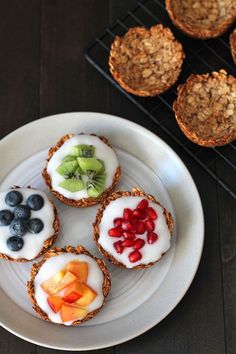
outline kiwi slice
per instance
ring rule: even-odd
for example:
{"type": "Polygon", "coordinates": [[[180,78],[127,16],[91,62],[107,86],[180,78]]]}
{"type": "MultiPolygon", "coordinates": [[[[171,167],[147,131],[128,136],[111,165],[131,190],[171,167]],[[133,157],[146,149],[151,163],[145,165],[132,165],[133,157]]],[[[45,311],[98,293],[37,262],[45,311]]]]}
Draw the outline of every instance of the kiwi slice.
{"type": "Polygon", "coordinates": [[[103,193],[105,185],[106,175],[107,174],[103,173],[93,177],[87,184],[87,189],[89,198],[90,197],[96,198],[98,197],[103,193]]]}
{"type": "Polygon", "coordinates": [[[62,161],[65,162],[73,161],[77,161],[77,157],[76,156],[68,155],[64,158],[63,159],[62,161]]]}
{"type": "Polygon", "coordinates": [[[78,157],[77,160],[81,169],[85,172],[92,171],[96,173],[98,173],[103,168],[103,164],[97,159],[93,157],[90,158],[78,157]]]}
{"type": "Polygon", "coordinates": [[[72,147],[71,150],[71,155],[78,157],[82,157],[89,158],[93,157],[95,152],[95,147],[92,145],[87,145],[83,144],[81,145],[77,145],[72,147]]]}
{"type": "Polygon", "coordinates": [[[82,179],[80,178],[73,177],[71,178],[65,179],[65,180],[59,183],[59,186],[73,193],[84,189],[84,185],[82,179]]]}
{"type": "Polygon", "coordinates": [[[66,178],[72,178],[75,172],[78,167],[78,162],[76,161],[69,161],[67,162],[63,162],[58,166],[56,170],[58,173],[66,178]]]}

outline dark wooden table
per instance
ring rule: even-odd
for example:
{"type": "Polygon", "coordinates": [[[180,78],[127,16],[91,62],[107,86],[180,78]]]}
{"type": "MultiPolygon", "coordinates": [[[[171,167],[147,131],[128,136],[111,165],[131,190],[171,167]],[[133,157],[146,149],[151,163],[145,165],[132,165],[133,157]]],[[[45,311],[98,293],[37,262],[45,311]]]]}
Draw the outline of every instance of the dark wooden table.
{"type": "MultiPolygon", "coordinates": [[[[88,43],[109,24],[135,4],[135,0],[118,1],[114,0],[20,0],[0,0],[0,106],[1,138],[19,127],[40,117],[63,112],[78,111],[91,111],[111,113],[132,120],[162,136],[158,128],[130,102],[101,76],[84,60],[84,49],[88,43]]],[[[172,142],[165,139],[177,152],[189,169],[196,183],[202,200],[205,217],[205,241],[202,259],[196,276],[188,292],[172,313],[159,324],[143,335],[119,346],[98,351],[105,354],[126,354],[130,353],[141,354],[161,353],[170,354],[236,354],[236,256],[235,201],[225,192],[197,165],[176,146],[172,142]]],[[[22,340],[0,328],[0,353],[19,354],[45,354],[57,351],[40,347],[22,340]]],[[[215,168],[221,168],[216,164],[215,168]]]]}

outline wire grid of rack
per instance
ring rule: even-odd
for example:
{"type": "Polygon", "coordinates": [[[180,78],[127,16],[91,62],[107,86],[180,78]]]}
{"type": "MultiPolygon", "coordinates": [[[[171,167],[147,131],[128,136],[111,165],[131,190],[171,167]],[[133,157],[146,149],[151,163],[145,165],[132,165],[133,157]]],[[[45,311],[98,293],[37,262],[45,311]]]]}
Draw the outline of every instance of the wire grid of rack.
{"type": "Polygon", "coordinates": [[[138,3],[132,11],[128,11],[124,17],[116,21],[113,25],[109,27],[88,46],[86,53],[86,59],[104,76],[149,117],[173,140],[180,146],[206,171],[233,197],[236,199],[236,141],[221,147],[209,148],[205,148],[192,143],[186,138],[177,125],[172,108],[172,104],[177,94],[177,86],[185,81],[191,73],[200,74],[213,71],[217,71],[224,68],[231,75],[236,75],[236,69],[231,56],[229,44],[229,33],[215,39],[205,41],[192,39],[179,32],[172,24],[166,11],[164,1],[154,0],[144,0],[138,3]],[[163,94],[152,98],[140,97],[129,94],[119,86],[109,73],[108,62],[110,47],[116,35],[123,36],[130,27],[141,26],[149,27],[160,22],[165,26],[170,27],[176,37],[183,45],[186,56],[183,66],[181,74],[176,85],[163,94]],[[218,168],[216,170],[216,160],[218,168]]]}

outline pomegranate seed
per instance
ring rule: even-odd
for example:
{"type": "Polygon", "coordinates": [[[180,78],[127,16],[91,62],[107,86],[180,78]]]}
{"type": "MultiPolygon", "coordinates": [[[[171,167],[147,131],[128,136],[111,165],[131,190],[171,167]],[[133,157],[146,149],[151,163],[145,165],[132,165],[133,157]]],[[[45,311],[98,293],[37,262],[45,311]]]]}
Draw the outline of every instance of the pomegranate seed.
{"type": "Polygon", "coordinates": [[[155,210],[151,207],[148,207],[147,210],[147,214],[149,218],[149,219],[156,220],[157,218],[157,214],[155,210]]]}
{"type": "Polygon", "coordinates": [[[136,235],[132,232],[124,231],[123,234],[124,238],[127,239],[135,239],[136,235]]]}
{"type": "Polygon", "coordinates": [[[129,254],[128,258],[129,257],[130,262],[134,263],[140,260],[142,257],[141,253],[137,250],[133,251],[129,254]]]}
{"type": "Polygon", "coordinates": [[[134,226],[135,227],[139,221],[139,219],[135,217],[132,217],[130,221],[133,227],[134,226]]]}
{"type": "Polygon", "coordinates": [[[115,227],[117,228],[111,228],[108,232],[109,236],[114,237],[121,237],[123,233],[123,230],[119,227],[115,227]]]}
{"type": "Polygon", "coordinates": [[[148,220],[144,223],[146,224],[146,228],[148,232],[152,232],[155,228],[155,224],[152,220],[148,220]]]}
{"type": "Polygon", "coordinates": [[[141,248],[145,245],[145,241],[142,239],[138,238],[138,240],[137,238],[133,246],[134,249],[137,250],[141,248]]]}
{"type": "Polygon", "coordinates": [[[123,225],[121,226],[124,231],[132,231],[130,232],[135,231],[134,227],[132,225],[129,221],[125,221],[121,224],[123,225]]]}
{"type": "Polygon", "coordinates": [[[114,224],[114,226],[119,227],[121,227],[123,220],[122,218],[115,218],[113,222],[114,224]]]}
{"type": "Polygon", "coordinates": [[[135,209],[133,212],[133,216],[139,219],[145,219],[147,214],[145,209],[135,209]]]}
{"type": "Polygon", "coordinates": [[[140,222],[139,220],[135,227],[135,230],[137,234],[142,234],[146,231],[146,227],[145,222],[140,220],[140,222]]]}
{"type": "Polygon", "coordinates": [[[133,214],[132,210],[128,208],[125,208],[123,214],[123,216],[124,220],[129,221],[130,221],[131,217],[132,219],[133,214]]]}
{"type": "Polygon", "coordinates": [[[134,246],[135,241],[132,239],[129,238],[127,239],[122,242],[122,246],[125,247],[130,247],[134,246]]]}
{"type": "Polygon", "coordinates": [[[158,237],[159,236],[155,233],[152,232],[148,233],[147,238],[148,243],[151,244],[155,243],[157,241],[158,237]]]}
{"type": "Polygon", "coordinates": [[[122,241],[118,240],[120,241],[115,242],[113,245],[117,253],[122,254],[124,249],[124,247],[122,245],[122,241]]]}
{"type": "Polygon", "coordinates": [[[144,199],[140,201],[137,206],[137,209],[146,209],[148,206],[148,200],[146,199],[144,199]]]}

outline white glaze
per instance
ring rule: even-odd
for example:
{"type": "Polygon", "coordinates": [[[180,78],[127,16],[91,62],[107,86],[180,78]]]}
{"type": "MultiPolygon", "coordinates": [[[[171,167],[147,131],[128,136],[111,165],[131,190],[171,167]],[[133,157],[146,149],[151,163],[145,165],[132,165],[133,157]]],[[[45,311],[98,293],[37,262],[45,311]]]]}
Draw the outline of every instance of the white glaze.
{"type": "MultiPolygon", "coordinates": [[[[47,280],[52,276],[65,267],[67,263],[73,260],[83,261],[87,262],[89,266],[88,271],[88,278],[86,284],[90,286],[93,290],[97,292],[97,295],[93,302],[85,308],[90,312],[93,311],[101,307],[103,303],[104,299],[102,289],[104,277],[103,273],[95,260],[88,256],[83,254],[79,255],[74,254],[70,253],[65,253],[58,256],[52,257],[50,258],[43,264],[35,278],[34,284],[35,288],[35,297],[36,301],[40,307],[48,316],[52,322],[58,323],[62,323],[60,313],[54,313],[48,304],[47,301],[48,294],[43,291],[41,284],[47,280]]],[[[63,323],[66,325],[71,325],[72,321],[63,323]]]]}
{"type": "Polygon", "coordinates": [[[82,144],[91,145],[95,146],[95,153],[94,157],[100,159],[104,162],[106,175],[105,190],[109,188],[112,184],[114,175],[117,168],[119,164],[115,153],[112,148],[111,148],[100,139],[98,137],[90,135],[77,135],[65,141],[65,142],[53,155],[49,162],[47,167],[47,171],[51,178],[52,188],[57,191],[62,195],[67,198],[71,199],[78,200],[89,197],[86,189],[76,192],[71,192],[59,186],[59,183],[65,179],[56,171],[57,168],[65,157],[70,154],[71,147],[82,144]]]}
{"type": "MultiPolygon", "coordinates": [[[[42,220],[44,227],[39,234],[33,234],[28,232],[23,236],[24,244],[21,250],[15,252],[10,250],[7,245],[7,240],[11,235],[9,230],[9,226],[0,226],[0,253],[3,253],[10,257],[15,259],[24,258],[30,260],[36,257],[40,252],[42,250],[44,241],[46,240],[54,234],[53,224],[55,216],[53,207],[46,194],[38,189],[21,188],[16,189],[22,194],[23,198],[22,204],[26,204],[26,200],[30,195],[34,194],[38,194],[44,198],[44,204],[41,210],[35,211],[31,210],[31,218],[38,218],[42,220]]],[[[0,193],[0,210],[7,209],[13,211],[14,207],[8,206],[5,202],[5,197],[9,191],[0,193]]]]}
{"type": "Polygon", "coordinates": [[[99,243],[107,252],[115,257],[117,261],[122,262],[127,268],[131,268],[140,264],[147,264],[151,262],[155,262],[161,258],[162,254],[168,250],[170,246],[170,239],[171,235],[167,225],[165,216],[163,213],[163,208],[157,204],[149,201],[149,206],[153,208],[158,214],[158,218],[155,222],[155,227],[154,232],[158,234],[158,240],[153,244],[147,244],[147,231],[142,235],[137,235],[136,238],[140,238],[145,240],[146,242],[143,248],[140,249],[140,253],[142,254],[142,259],[137,262],[133,263],[130,262],[128,257],[129,253],[133,251],[133,247],[124,248],[123,254],[118,254],[114,248],[113,243],[119,240],[123,240],[123,238],[110,237],[108,234],[109,229],[114,228],[113,220],[118,217],[123,217],[123,212],[124,208],[135,209],[140,201],[145,198],[141,197],[136,197],[124,196],[120,198],[113,201],[108,205],[104,211],[103,216],[101,222],[99,226],[100,234],[99,239],[99,243]]]}

